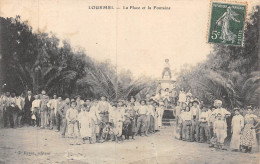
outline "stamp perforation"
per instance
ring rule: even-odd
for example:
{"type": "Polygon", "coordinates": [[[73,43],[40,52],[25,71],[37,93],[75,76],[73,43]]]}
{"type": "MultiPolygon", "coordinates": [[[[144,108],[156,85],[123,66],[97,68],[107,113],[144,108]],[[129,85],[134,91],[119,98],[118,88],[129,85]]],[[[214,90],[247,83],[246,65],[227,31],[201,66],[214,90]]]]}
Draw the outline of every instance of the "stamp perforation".
{"type": "Polygon", "coordinates": [[[210,0],[209,5],[208,15],[207,30],[206,37],[207,43],[212,44],[217,44],[237,46],[243,46],[244,42],[244,31],[246,28],[247,17],[248,11],[248,2],[246,1],[240,1],[224,0],[210,0]],[[210,38],[211,23],[213,8],[213,3],[218,3],[230,5],[240,5],[245,7],[245,11],[243,21],[244,22],[242,28],[242,37],[241,44],[225,43],[218,43],[210,42],[210,38]]]}

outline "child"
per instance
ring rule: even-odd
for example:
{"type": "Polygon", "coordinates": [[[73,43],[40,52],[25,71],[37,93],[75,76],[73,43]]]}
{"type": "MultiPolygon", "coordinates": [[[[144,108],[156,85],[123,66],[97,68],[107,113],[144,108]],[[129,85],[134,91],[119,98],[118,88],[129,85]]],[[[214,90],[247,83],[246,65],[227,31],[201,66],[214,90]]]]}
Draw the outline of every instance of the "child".
{"type": "Polygon", "coordinates": [[[186,105],[185,110],[181,115],[181,118],[183,122],[182,135],[182,140],[185,141],[191,141],[191,136],[192,124],[191,120],[192,116],[191,115],[190,108],[191,107],[187,106],[186,105]]]}
{"type": "Polygon", "coordinates": [[[39,99],[39,95],[35,95],[35,99],[32,103],[32,106],[31,110],[32,112],[35,116],[35,122],[36,122],[35,126],[40,126],[40,118],[41,120],[40,115],[40,108],[41,100],[39,99]]]}
{"type": "Polygon", "coordinates": [[[204,139],[206,136],[208,144],[210,140],[209,135],[208,117],[208,114],[206,106],[203,106],[202,109],[202,111],[200,115],[199,116],[199,127],[200,141],[199,141],[200,143],[204,142],[204,139]],[[205,136],[204,134],[205,132],[205,136]]]}
{"type": "Polygon", "coordinates": [[[108,121],[103,129],[103,134],[102,139],[103,137],[104,141],[106,141],[110,139],[110,133],[111,127],[109,122],[108,121]]]}
{"type": "Polygon", "coordinates": [[[67,111],[66,114],[67,123],[68,131],[68,137],[73,138],[77,138],[78,136],[78,126],[77,122],[78,116],[78,111],[76,107],[76,104],[78,104],[74,101],[72,101],[71,106],[67,111]]]}
{"type": "Polygon", "coordinates": [[[240,115],[239,110],[239,108],[234,108],[235,116],[233,116],[231,126],[232,130],[231,128],[232,137],[230,145],[230,149],[233,151],[238,151],[240,148],[240,139],[242,131],[242,130],[244,127],[244,119],[242,115],[240,115]]]}
{"type": "Polygon", "coordinates": [[[193,141],[197,141],[198,143],[199,139],[199,114],[200,112],[199,101],[195,100],[192,103],[192,107],[190,107],[191,117],[192,115],[192,126],[191,137],[192,135],[191,140],[193,141]]]}
{"type": "Polygon", "coordinates": [[[217,139],[216,138],[217,142],[217,148],[224,150],[223,145],[224,147],[224,141],[227,136],[227,126],[226,122],[222,119],[222,116],[219,112],[217,115],[217,119],[214,123],[214,134],[217,139]]]}
{"type": "Polygon", "coordinates": [[[110,122],[114,125],[113,128],[113,132],[114,138],[116,142],[121,139],[123,124],[124,118],[124,114],[120,109],[121,104],[122,106],[122,102],[120,101],[118,101],[118,108],[117,105],[113,105],[113,107],[111,111],[110,110],[109,118],[109,122],[110,122]]]}
{"type": "Polygon", "coordinates": [[[124,125],[127,120],[128,120],[128,123],[130,119],[129,133],[129,136],[132,136],[132,139],[134,139],[134,135],[136,131],[136,121],[135,116],[136,118],[135,104],[131,103],[131,105],[130,103],[127,109],[126,108],[125,118],[124,125]]]}
{"type": "Polygon", "coordinates": [[[37,127],[36,122],[36,117],[34,113],[33,113],[31,117],[32,121],[32,126],[33,126],[37,127]]]}
{"type": "Polygon", "coordinates": [[[212,138],[214,134],[213,129],[213,125],[215,120],[215,116],[211,114],[214,112],[213,111],[217,108],[215,106],[211,106],[209,110],[208,111],[208,119],[209,133],[209,139],[211,139],[212,138]]]}

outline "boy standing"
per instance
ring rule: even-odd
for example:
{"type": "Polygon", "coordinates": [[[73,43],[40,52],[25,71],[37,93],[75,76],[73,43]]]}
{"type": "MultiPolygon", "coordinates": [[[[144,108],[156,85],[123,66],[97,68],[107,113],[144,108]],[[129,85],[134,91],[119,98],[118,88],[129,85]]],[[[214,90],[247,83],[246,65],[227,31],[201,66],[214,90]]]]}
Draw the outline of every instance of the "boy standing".
{"type": "Polygon", "coordinates": [[[198,125],[199,121],[199,111],[200,113],[199,104],[198,106],[199,102],[196,100],[194,100],[193,103],[193,105],[190,110],[192,119],[192,127],[191,136],[192,136],[191,140],[194,141],[194,140],[199,141],[199,133],[198,135],[199,129],[198,131],[199,127],[198,125]]]}
{"type": "Polygon", "coordinates": [[[215,115],[212,115],[213,111],[217,108],[215,106],[211,106],[209,110],[208,111],[208,119],[209,133],[209,139],[211,139],[212,138],[214,134],[213,130],[213,126],[215,119],[215,115]]]}
{"type": "Polygon", "coordinates": [[[192,141],[191,138],[191,134],[192,126],[191,115],[190,108],[191,107],[187,106],[186,105],[185,110],[181,115],[181,119],[183,123],[182,134],[182,140],[185,141],[192,141]]]}
{"type": "Polygon", "coordinates": [[[138,118],[137,121],[137,127],[136,136],[138,132],[141,127],[141,135],[142,137],[145,131],[146,121],[146,116],[148,112],[148,107],[146,106],[146,102],[145,100],[141,100],[140,103],[141,104],[137,111],[138,118]]]}
{"type": "Polygon", "coordinates": [[[36,124],[33,126],[40,126],[40,118],[41,120],[40,116],[40,112],[41,100],[39,99],[39,95],[35,95],[35,99],[32,103],[32,112],[35,116],[35,118],[36,124]]]}
{"type": "Polygon", "coordinates": [[[208,118],[208,113],[205,105],[204,107],[203,105],[202,110],[202,111],[200,115],[199,122],[199,127],[200,141],[199,141],[200,143],[204,142],[204,139],[206,136],[208,144],[210,142],[209,133],[208,118]],[[205,136],[204,134],[205,132],[205,136]]]}

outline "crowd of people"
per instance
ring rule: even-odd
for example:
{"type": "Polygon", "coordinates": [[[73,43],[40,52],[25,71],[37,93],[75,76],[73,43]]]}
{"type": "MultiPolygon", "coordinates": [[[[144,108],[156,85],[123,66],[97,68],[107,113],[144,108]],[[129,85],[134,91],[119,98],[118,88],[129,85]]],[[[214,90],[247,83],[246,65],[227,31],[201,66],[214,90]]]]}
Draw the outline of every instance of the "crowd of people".
{"type": "Polygon", "coordinates": [[[259,124],[259,118],[257,115],[253,114],[254,110],[252,106],[247,106],[246,113],[243,117],[239,108],[235,108],[229,111],[222,107],[222,100],[215,100],[211,107],[203,104],[203,102],[198,100],[198,98],[193,98],[192,93],[186,93],[182,89],[179,94],[179,100],[175,109],[176,123],[176,133],[175,138],[185,141],[190,142],[208,143],[210,147],[214,147],[223,150],[228,150],[224,145],[225,140],[227,137],[227,118],[231,118],[231,133],[232,135],[230,145],[230,149],[233,151],[239,151],[247,153],[251,152],[253,147],[257,147],[256,130],[259,124]]]}
{"type": "Polygon", "coordinates": [[[31,91],[28,91],[26,96],[21,95],[17,96],[13,93],[7,92],[1,96],[0,102],[3,112],[4,127],[10,126],[11,128],[20,127],[24,125],[34,126],[43,129],[47,128],[51,130],[56,129],[55,132],[60,132],[63,138],[67,137],[73,139],[72,144],[79,144],[83,143],[87,140],[92,144],[97,142],[100,143],[107,141],[111,141],[120,142],[126,139],[134,139],[136,135],[145,136],[149,136],[158,131],[162,126],[162,119],[165,108],[166,109],[165,105],[174,108],[173,113],[176,119],[176,127],[175,138],[184,141],[191,142],[208,143],[210,147],[214,147],[218,149],[226,150],[224,143],[227,136],[228,127],[227,118],[231,119],[231,130],[232,136],[230,144],[230,148],[234,151],[251,152],[253,147],[257,146],[256,131],[260,121],[258,116],[254,114],[252,106],[248,106],[246,115],[240,113],[240,109],[236,108],[229,110],[222,108],[222,100],[215,100],[211,106],[206,105],[196,97],[193,97],[191,91],[186,92],[182,89],[178,95],[176,101],[168,101],[167,97],[157,96],[138,101],[132,95],[129,101],[125,100],[119,100],[116,102],[109,102],[105,96],[101,96],[100,100],[92,100],[90,97],[84,100],[79,96],[72,98],[66,98],[58,97],[55,93],[51,99],[44,90],[39,95],[33,95],[31,91]],[[158,101],[158,97],[161,97],[158,101]]]}
{"type": "Polygon", "coordinates": [[[116,102],[108,102],[105,96],[101,96],[100,100],[93,100],[89,98],[82,100],[80,96],[76,96],[75,98],[65,98],[65,100],[55,94],[50,98],[43,89],[42,93],[34,96],[31,91],[28,91],[26,96],[17,96],[13,93],[7,92],[1,96],[1,104],[3,112],[4,127],[17,128],[27,125],[37,127],[41,129],[46,129],[55,130],[56,132],[60,132],[63,138],[67,137],[73,139],[72,144],[79,144],[83,143],[87,140],[92,144],[98,142],[98,143],[108,141],[120,142],[131,137],[133,140],[136,135],[145,136],[151,135],[160,129],[162,125],[162,118],[165,107],[163,103],[158,103],[151,99],[147,100],[136,101],[135,97],[132,96],[129,101],[123,100],[119,100],[116,102]]]}

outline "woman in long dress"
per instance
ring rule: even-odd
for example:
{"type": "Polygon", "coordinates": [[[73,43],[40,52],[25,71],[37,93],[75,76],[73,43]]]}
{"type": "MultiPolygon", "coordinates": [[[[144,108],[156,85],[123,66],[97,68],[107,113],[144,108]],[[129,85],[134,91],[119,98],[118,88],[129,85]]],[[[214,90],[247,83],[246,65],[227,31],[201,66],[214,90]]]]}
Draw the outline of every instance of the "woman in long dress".
{"type": "Polygon", "coordinates": [[[241,140],[241,146],[245,153],[250,153],[252,151],[252,147],[257,146],[256,133],[255,129],[258,125],[257,120],[257,116],[253,114],[253,111],[251,106],[250,105],[247,109],[248,113],[246,114],[244,119],[245,121],[245,125],[242,133],[241,140]]]}
{"type": "Polygon", "coordinates": [[[231,126],[232,128],[231,133],[232,131],[232,137],[230,145],[230,149],[234,151],[238,151],[240,148],[240,141],[242,130],[244,127],[244,120],[243,116],[239,113],[239,109],[237,108],[234,109],[235,113],[235,117],[234,115],[232,119],[232,122],[231,126]]]}
{"type": "Polygon", "coordinates": [[[95,136],[94,128],[95,128],[94,117],[90,111],[90,108],[87,107],[87,104],[83,104],[83,108],[81,110],[80,114],[78,116],[80,131],[80,135],[83,140],[83,144],[84,143],[86,142],[84,141],[88,139],[91,144],[93,143],[93,136],[95,136]]]}

